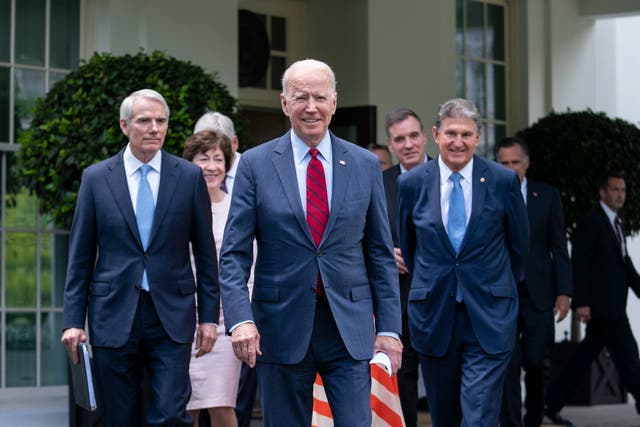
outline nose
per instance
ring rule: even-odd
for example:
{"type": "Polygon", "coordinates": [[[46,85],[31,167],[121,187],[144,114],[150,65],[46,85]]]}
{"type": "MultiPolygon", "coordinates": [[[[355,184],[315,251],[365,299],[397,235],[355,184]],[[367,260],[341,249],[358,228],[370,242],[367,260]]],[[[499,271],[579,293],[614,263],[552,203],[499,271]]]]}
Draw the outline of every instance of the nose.
{"type": "Polygon", "coordinates": [[[313,97],[309,97],[306,103],[306,110],[309,111],[315,111],[317,108],[317,104],[313,97]]]}

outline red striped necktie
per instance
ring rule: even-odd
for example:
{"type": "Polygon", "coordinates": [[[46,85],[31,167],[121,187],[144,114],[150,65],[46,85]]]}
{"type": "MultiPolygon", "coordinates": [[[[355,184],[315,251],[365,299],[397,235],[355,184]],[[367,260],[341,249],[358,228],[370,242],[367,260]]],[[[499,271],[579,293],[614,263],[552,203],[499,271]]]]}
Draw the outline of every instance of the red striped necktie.
{"type": "MultiPolygon", "coordinates": [[[[328,200],[325,176],[323,167],[321,162],[318,158],[319,150],[312,147],[309,151],[311,158],[307,167],[306,186],[306,217],[309,229],[316,246],[319,246],[328,220],[329,212],[328,200]]],[[[317,286],[316,292],[323,295],[324,291],[320,275],[318,275],[317,286]]]]}

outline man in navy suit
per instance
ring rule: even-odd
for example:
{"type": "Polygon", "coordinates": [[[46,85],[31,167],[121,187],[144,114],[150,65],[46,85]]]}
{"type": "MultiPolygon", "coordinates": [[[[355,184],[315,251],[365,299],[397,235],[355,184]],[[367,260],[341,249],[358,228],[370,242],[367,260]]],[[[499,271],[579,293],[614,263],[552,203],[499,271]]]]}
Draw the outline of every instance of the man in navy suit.
{"type": "Polygon", "coordinates": [[[417,427],[418,386],[419,374],[419,355],[411,346],[408,318],[406,309],[410,284],[410,278],[401,251],[398,237],[397,224],[397,180],[399,176],[416,166],[421,165],[427,160],[425,149],[427,141],[427,135],[420,118],[413,110],[406,108],[397,108],[386,114],[385,121],[385,127],[389,150],[394,153],[399,163],[383,172],[383,181],[394,248],[394,254],[399,276],[400,293],[402,313],[402,341],[403,345],[402,366],[398,373],[398,381],[399,395],[406,427],[417,427]]]}
{"type": "Polygon", "coordinates": [[[515,171],[518,175],[529,218],[530,248],[523,272],[518,277],[519,312],[517,341],[505,379],[500,420],[501,427],[540,426],[544,415],[545,391],[550,377],[551,363],[551,351],[554,341],[554,314],[558,322],[565,318],[570,307],[570,296],[572,292],[571,265],[567,249],[566,230],[560,194],[556,188],[541,182],[529,180],[526,175],[529,165],[529,154],[526,142],[518,137],[508,137],[495,145],[496,160],[501,164],[515,171]],[[521,366],[525,371],[526,395],[524,420],[522,415],[521,388],[521,366]]]}
{"type": "Polygon", "coordinates": [[[317,60],[304,60],[293,63],[283,75],[282,108],[293,128],[283,136],[245,152],[241,158],[221,253],[220,279],[226,325],[230,326],[234,351],[241,360],[257,367],[265,427],[306,426],[311,424],[313,384],[317,372],[321,375],[336,427],[371,426],[369,358],[376,352],[388,353],[394,374],[401,362],[401,324],[397,277],[378,158],[373,154],[330,133],[328,127],[337,105],[334,73],[329,66],[317,60]],[[252,243],[255,236],[258,247],[251,303],[246,285],[253,257],[252,243]]]}
{"type": "Polygon", "coordinates": [[[62,340],[73,362],[77,363],[77,343],[88,339],[83,329],[87,312],[96,373],[102,399],[104,426],[138,426],[143,424],[141,386],[144,368],[148,373],[152,394],[145,420],[148,426],[192,426],[192,420],[185,410],[191,391],[189,373],[190,347],[195,335],[199,355],[209,352],[215,343],[219,308],[216,253],[212,232],[211,208],[204,178],[199,167],[162,150],[169,119],[169,108],[161,95],[153,90],[145,89],[132,93],[122,102],[120,110],[120,128],[129,140],[127,146],[115,156],[87,168],[83,173],[70,238],[69,262],[64,295],[63,328],[62,340]],[[190,261],[189,243],[192,247],[197,273],[197,287],[190,261]],[[196,330],[196,293],[199,324],[196,330]]]}
{"type": "Polygon", "coordinates": [[[400,243],[406,266],[412,278],[408,301],[409,325],[413,347],[419,352],[433,425],[444,427],[462,425],[495,427],[498,423],[503,380],[515,341],[518,305],[515,276],[522,268],[529,244],[527,216],[517,175],[505,167],[473,155],[480,141],[479,114],[474,104],[464,99],[453,99],[441,104],[432,133],[440,152],[437,159],[416,167],[400,176],[398,186],[398,218],[400,243]]]}
{"type": "Polygon", "coordinates": [[[600,180],[598,187],[599,201],[578,223],[572,239],[572,256],[574,295],[572,306],[579,320],[586,323],[586,335],[575,350],[561,374],[548,387],[545,414],[555,425],[574,425],[559,414],[567,399],[589,367],[605,346],[609,353],[624,385],[634,398],[636,409],[640,415],[640,359],[638,345],[631,329],[626,311],[629,288],[640,298],[640,278],[628,254],[623,224],[619,214],[626,200],[626,184],[622,174],[610,172],[600,180]]]}

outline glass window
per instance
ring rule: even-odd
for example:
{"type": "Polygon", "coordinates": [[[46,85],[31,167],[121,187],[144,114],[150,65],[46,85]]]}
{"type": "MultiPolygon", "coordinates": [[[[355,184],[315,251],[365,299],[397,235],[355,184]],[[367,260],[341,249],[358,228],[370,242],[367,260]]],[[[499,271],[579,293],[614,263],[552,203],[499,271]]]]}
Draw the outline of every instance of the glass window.
{"type": "Polygon", "coordinates": [[[6,318],[6,384],[8,387],[14,386],[36,386],[36,317],[35,313],[7,313],[6,318]]]}
{"type": "Polygon", "coordinates": [[[0,67],[0,142],[9,142],[10,104],[10,68],[6,67],[0,67]]]}
{"type": "Polygon", "coordinates": [[[40,243],[40,259],[41,301],[42,307],[53,307],[62,308],[62,304],[65,280],[68,255],[68,234],[58,234],[42,233],[40,243]]]}
{"type": "Polygon", "coordinates": [[[14,89],[15,99],[15,116],[20,126],[16,131],[17,132],[28,128],[33,117],[33,110],[38,99],[44,96],[45,92],[45,72],[37,70],[15,68],[15,85],[14,89]]]}
{"type": "Polygon", "coordinates": [[[0,0],[0,62],[10,62],[10,45],[11,23],[11,0],[0,0]]]}
{"type": "Polygon", "coordinates": [[[21,64],[40,66],[45,66],[45,47],[46,9],[46,0],[21,0],[15,2],[15,20],[16,24],[15,43],[15,62],[21,64]]]}
{"type": "Polygon", "coordinates": [[[79,4],[77,0],[58,0],[51,2],[50,33],[50,66],[56,68],[73,68],[78,64],[79,56],[79,39],[77,35],[79,32],[79,4]]]}
{"type": "Polygon", "coordinates": [[[42,316],[40,329],[41,333],[40,345],[41,351],[41,359],[42,385],[62,385],[67,383],[67,357],[65,349],[60,343],[60,337],[62,329],[62,313],[58,312],[44,312],[42,316]]]}
{"type": "Polygon", "coordinates": [[[6,264],[5,269],[6,303],[7,307],[32,308],[36,308],[36,285],[37,281],[36,274],[36,237],[35,233],[20,232],[6,232],[6,250],[5,248],[6,264]]]}
{"type": "Polygon", "coordinates": [[[286,19],[281,17],[271,16],[271,49],[273,50],[286,51],[286,19]]]}
{"type": "Polygon", "coordinates": [[[280,91],[281,87],[281,77],[286,68],[287,58],[287,34],[286,17],[268,15],[254,12],[257,17],[264,23],[269,40],[270,57],[264,76],[259,79],[249,87],[269,90],[280,91]]]}
{"type": "Polygon", "coordinates": [[[487,54],[488,58],[499,60],[505,60],[505,38],[504,15],[504,6],[487,4],[487,31],[486,35],[488,48],[487,54]]]}
{"type": "Polygon", "coordinates": [[[466,43],[466,55],[470,57],[480,58],[484,57],[484,34],[483,30],[484,26],[484,8],[482,3],[470,1],[467,4],[467,14],[466,43]]]}
{"type": "Polygon", "coordinates": [[[273,56],[271,58],[271,88],[275,90],[280,90],[282,85],[281,80],[283,75],[286,68],[285,57],[273,56]]]}

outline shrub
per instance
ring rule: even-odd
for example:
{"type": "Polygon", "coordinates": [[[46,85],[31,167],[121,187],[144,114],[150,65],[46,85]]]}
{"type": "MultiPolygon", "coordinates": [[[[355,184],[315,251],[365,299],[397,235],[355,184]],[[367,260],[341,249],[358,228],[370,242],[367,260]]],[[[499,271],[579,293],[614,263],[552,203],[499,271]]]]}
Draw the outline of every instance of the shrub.
{"type": "Polygon", "coordinates": [[[171,110],[169,129],[163,148],[176,155],[181,155],[183,142],[191,133],[196,120],[207,110],[216,110],[228,115],[236,125],[241,141],[248,141],[244,135],[246,127],[238,113],[237,102],[229,93],[225,85],[217,81],[217,76],[206,72],[203,68],[156,51],[150,54],[143,52],[133,55],[116,56],[106,53],[93,55],[89,61],[57,83],[36,105],[30,128],[21,133],[18,139],[20,146],[14,171],[18,188],[25,187],[39,198],[39,211],[51,216],[56,225],[63,228],[70,228],[82,171],[88,166],[115,154],[124,147],[127,141],[118,124],[120,103],[131,92],[144,88],[154,89],[164,96],[171,110]]]}

